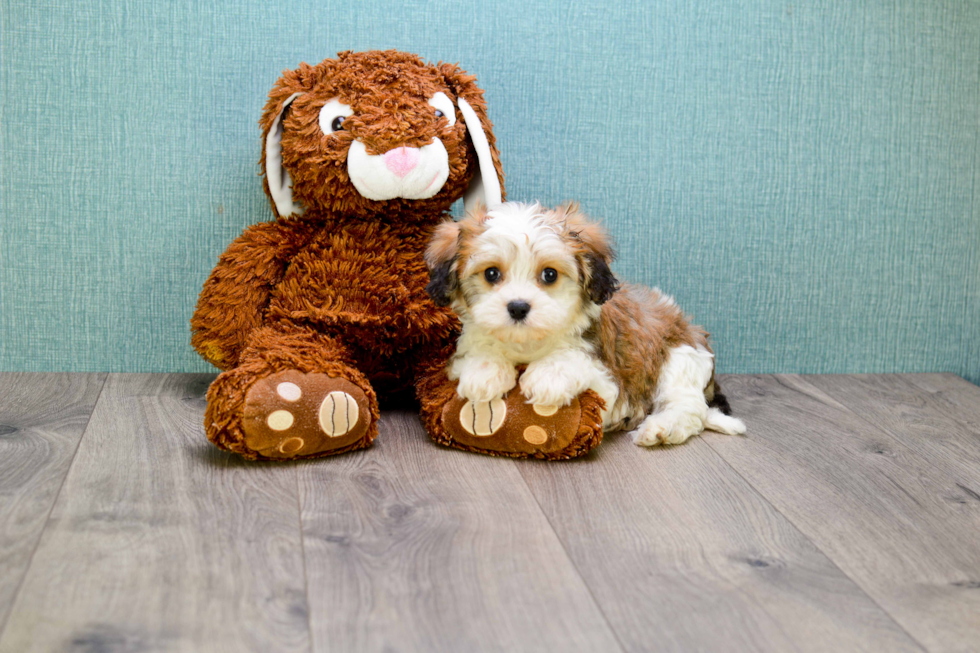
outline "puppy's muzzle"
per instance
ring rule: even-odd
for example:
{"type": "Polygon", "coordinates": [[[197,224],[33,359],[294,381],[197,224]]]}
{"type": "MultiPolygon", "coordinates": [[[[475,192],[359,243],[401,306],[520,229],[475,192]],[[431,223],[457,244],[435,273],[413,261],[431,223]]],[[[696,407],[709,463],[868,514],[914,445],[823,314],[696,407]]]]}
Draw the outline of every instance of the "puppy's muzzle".
{"type": "Polygon", "coordinates": [[[527,301],[521,300],[512,300],[507,305],[507,309],[508,313],[513,320],[520,322],[524,320],[531,310],[531,306],[527,301]]]}

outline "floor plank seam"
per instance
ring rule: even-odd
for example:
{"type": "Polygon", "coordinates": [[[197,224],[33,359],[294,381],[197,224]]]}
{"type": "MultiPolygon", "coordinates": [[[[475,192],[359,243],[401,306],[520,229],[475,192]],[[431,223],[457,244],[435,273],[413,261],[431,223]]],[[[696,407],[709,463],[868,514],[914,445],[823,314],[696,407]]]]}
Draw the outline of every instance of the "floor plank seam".
{"type": "MultiPolygon", "coordinates": [[[[518,472],[529,493],[542,516],[551,529],[563,553],[571,566],[575,571],[610,631],[622,653],[626,653],[627,649],[620,638],[619,634],[613,626],[599,601],[566,547],[564,542],[545,511],[516,461],[510,460],[511,464],[518,468],[518,472]]],[[[551,464],[562,464],[560,462],[551,464]]]]}
{"type": "MultiPolygon", "coordinates": [[[[838,564],[831,555],[810,538],[800,527],[797,523],[770,501],[768,497],[725,458],[711,443],[709,439],[702,439],[715,455],[716,455],[766,503],[778,514],[784,518],[799,534],[803,538],[825,557],[829,563],[839,570],[842,575],[853,583],[875,605],[891,620],[900,631],[904,633],[923,651],[930,651],[927,647],[907,630],[896,618],[892,613],[879,603],[858,580],[854,578],[843,569],[838,564]]],[[[743,436],[725,436],[728,437],[751,437],[750,433],[743,436]]]]}
{"type": "MultiPolygon", "coordinates": [[[[842,409],[868,426],[873,430],[886,435],[893,443],[913,453],[917,453],[916,449],[909,445],[901,436],[882,424],[874,422],[843,402],[831,397],[842,409]]],[[[945,417],[961,427],[966,434],[977,435],[972,427],[961,420],[954,414],[944,414],[945,417]]],[[[804,375],[797,375],[800,380],[815,391],[822,392],[819,388],[808,381],[804,375]]],[[[926,391],[911,383],[913,390],[922,393],[926,391]]],[[[910,496],[911,500],[921,507],[918,501],[910,496]]],[[[902,487],[898,488],[907,495],[907,493],[902,487]]]]}
{"type": "MultiPolygon", "coordinates": [[[[962,420],[958,413],[951,412],[949,413],[943,413],[945,417],[949,419],[963,429],[963,431],[971,436],[980,443],[980,431],[976,430],[976,426],[962,420]]],[[[913,380],[905,382],[914,390],[925,395],[937,395],[941,396],[941,393],[933,393],[919,386],[913,380]]],[[[969,385],[974,386],[974,390],[979,388],[965,379],[954,374],[955,379],[969,385]]],[[[891,435],[891,431],[886,431],[891,435]]],[[[886,430],[882,426],[882,430],[886,430]]]]}
{"type": "Polygon", "coordinates": [[[8,626],[10,617],[17,602],[18,597],[33,565],[35,555],[42,540],[54,508],[57,504],[66,481],[70,473],[76,457],[100,402],[101,402],[104,389],[109,377],[109,373],[103,373],[102,381],[95,401],[73,451],[71,456],[71,460],[61,480],[44,520],[44,526],[39,533],[20,579],[15,590],[11,596],[11,600],[0,624],[0,640],[2,640],[8,626]]]}
{"type": "Polygon", "coordinates": [[[301,555],[303,574],[306,611],[309,639],[309,649],[312,653],[316,651],[314,634],[312,622],[312,617],[311,602],[309,588],[309,578],[307,568],[307,562],[305,550],[305,535],[303,522],[302,501],[302,495],[300,490],[299,473],[299,465],[293,464],[294,477],[295,481],[297,510],[301,555]]]}

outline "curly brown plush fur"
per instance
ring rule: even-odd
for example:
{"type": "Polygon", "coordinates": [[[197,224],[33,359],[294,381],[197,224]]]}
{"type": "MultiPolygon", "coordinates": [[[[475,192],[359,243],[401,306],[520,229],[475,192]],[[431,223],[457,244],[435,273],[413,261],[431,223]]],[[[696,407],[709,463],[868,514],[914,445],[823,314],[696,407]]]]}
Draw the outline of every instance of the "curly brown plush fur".
{"type": "MultiPolygon", "coordinates": [[[[439,413],[448,382],[440,376],[460,329],[450,309],[437,306],[426,293],[428,274],[423,255],[431,230],[444,219],[479,171],[480,161],[459,104],[462,99],[472,107],[489,144],[489,157],[503,190],[503,175],[486,106],[474,77],[452,64],[427,64],[414,55],[395,51],[344,52],[317,65],[285,71],[271,91],[261,119],[264,147],[260,163],[276,220],[251,226],[228,247],[205,283],[192,319],[192,344],[203,357],[224,371],[210,387],[205,422],[207,436],[215,445],[253,459],[318,457],[369,446],[377,436],[378,397],[418,390],[425,415],[439,413]],[[449,176],[437,194],[426,199],[370,200],[358,192],[348,173],[348,153],[357,139],[370,155],[381,155],[396,148],[420,148],[439,139],[448,157],[449,176]],[[351,108],[339,131],[324,133],[319,112],[333,98],[351,108]],[[438,91],[448,96],[456,111],[455,125],[428,102],[438,91]],[[277,207],[294,205],[302,208],[285,216],[277,207]],[[290,193],[290,204],[276,203],[283,192],[290,193]],[[311,396],[319,408],[309,408],[311,396]]],[[[439,441],[441,425],[429,419],[431,435],[439,441]]]]}

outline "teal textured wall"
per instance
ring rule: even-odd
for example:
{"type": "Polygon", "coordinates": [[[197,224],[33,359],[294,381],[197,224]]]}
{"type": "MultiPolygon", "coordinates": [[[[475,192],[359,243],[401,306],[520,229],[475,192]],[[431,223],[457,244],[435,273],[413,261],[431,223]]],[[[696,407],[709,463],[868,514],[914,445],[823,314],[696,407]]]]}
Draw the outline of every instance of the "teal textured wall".
{"type": "Polygon", "coordinates": [[[189,347],[188,320],[201,284],[223,249],[246,225],[270,217],[257,175],[259,111],[279,71],[347,49],[400,48],[433,60],[457,61],[478,76],[487,94],[513,199],[579,200],[590,213],[604,217],[621,246],[620,276],[662,286],[714,334],[722,372],[954,371],[980,382],[980,2],[765,2],[619,1],[595,3],[460,0],[456,2],[153,2],[27,0],[0,3],[0,370],[209,370],[189,347]]]}

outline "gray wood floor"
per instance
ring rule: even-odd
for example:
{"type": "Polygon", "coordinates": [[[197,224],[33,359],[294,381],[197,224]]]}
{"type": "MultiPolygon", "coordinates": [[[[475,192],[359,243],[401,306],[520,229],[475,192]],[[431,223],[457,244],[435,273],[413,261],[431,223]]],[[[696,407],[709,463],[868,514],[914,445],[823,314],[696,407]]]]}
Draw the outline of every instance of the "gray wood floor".
{"type": "Polygon", "coordinates": [[[28,651],[789,651],[980,651],[980,389],[953,375],[797,376],[729,376],[721,382],[749,431],[745,438],[707,434],[677,448],[641,450],[624,437],[611,437],[588,458],[563,464],[497,459],[436,447],[410,413],[386,413],[377,446],[367,451],[308,463],[249,463],[208,445],[201,426],[208,375],[0,374],[0,653],[28,651]]]}

